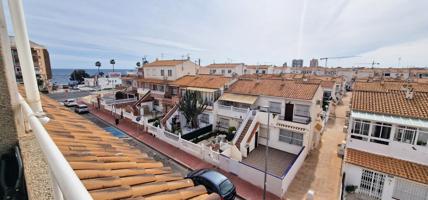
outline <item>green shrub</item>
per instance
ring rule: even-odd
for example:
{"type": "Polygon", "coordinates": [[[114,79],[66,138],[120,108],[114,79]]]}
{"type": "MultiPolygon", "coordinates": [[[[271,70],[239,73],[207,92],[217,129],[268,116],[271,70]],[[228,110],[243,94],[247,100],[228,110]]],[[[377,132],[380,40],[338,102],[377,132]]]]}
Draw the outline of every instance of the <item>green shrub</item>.
{"type": "Polygon", "coordinates": [[[349,185],[345,187],[345,191],[348,193],[352,193],[356,191],[355,190],[359,187],[354,185],[353,185],[349,185]]]}

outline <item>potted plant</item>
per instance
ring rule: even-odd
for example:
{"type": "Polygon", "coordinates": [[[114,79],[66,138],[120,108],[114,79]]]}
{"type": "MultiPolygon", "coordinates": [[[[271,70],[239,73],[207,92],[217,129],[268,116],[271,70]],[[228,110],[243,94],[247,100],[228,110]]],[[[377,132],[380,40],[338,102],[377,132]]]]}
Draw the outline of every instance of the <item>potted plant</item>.
{"type": "Polygon", "coordinates": [[[353,185],[348,185],[345,187],[345,191],[348,193],[354,193],[358,187],[359,186],[353,185]]]}

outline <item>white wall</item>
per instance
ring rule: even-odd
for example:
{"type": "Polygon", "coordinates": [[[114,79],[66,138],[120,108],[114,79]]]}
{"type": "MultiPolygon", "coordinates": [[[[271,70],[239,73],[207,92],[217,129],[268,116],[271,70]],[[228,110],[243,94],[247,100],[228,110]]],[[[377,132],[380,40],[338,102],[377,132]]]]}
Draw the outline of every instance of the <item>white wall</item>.
{"type": "Polygon", "coordinates": [[[187,75],[196,75],[197,70],[199,67],[199,66],[191,61],[187,61],[183,63],[183,65],[180,64],[176,66],[176,79],[180,78],[187,75]]]}
{"type": "MultiPolygon", "coordinates": [[[[408,144],[395,141],[393,141],[394,135],[396,131],[396,124],[393,124],[390,136],[389,145],[380,144],[372,142],[355,139],[351,138],[351,133],[352,127],[354,120],[351,116],[349,123],[347,139],[347,147],[386,156],[418,163],[428,165],[428,147],[421,146],[408,144]]],[[[369,136],[373,129],[373,124],[369,132],[369,136]]]]}

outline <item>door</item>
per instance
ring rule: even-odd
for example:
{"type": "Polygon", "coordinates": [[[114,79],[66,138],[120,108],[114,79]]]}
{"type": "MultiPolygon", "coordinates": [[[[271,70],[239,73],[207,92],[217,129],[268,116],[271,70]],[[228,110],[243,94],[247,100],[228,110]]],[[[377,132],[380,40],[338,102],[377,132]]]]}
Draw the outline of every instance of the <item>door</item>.
{"type": "Polygon", "coordinates": [[[285,115],[284,120],[289,121],[293,121],[293,116],[294,104],[288,103],[287,103],[285,107],[285,115]]]}

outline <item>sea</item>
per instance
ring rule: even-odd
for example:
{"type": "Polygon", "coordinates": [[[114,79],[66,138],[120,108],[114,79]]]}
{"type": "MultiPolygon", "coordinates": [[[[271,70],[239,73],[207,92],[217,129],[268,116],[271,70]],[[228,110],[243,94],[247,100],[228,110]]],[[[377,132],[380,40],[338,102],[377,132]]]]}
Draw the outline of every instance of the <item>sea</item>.
{"type": "MultiPolygon", "coordinates": [[[[54,83],[58,85],[67,85],[69,82],[70,74],[76,69],[74,68],[52,68],[52,83],[54,83]]],[[[98,71],[98,69],[82,69],[84,70],[90,75],[96,75],[98,71]]],[[[133,71],[133,69],[115,69],[115,72],[121,72],[122,75],[127,75],[125,74],[129,71],[133,71]]],[[[107,72],[112,72],[112,69],[100,69],[100,72],[102,72],[105,74],[109,73],[107,72]]]]}

